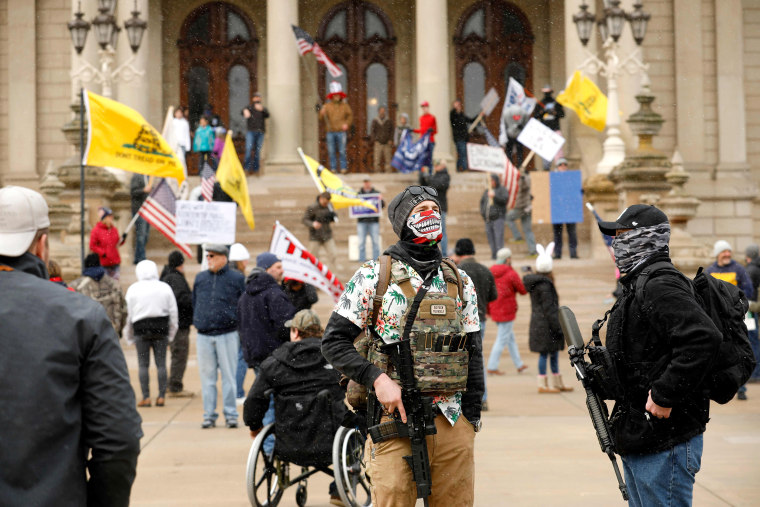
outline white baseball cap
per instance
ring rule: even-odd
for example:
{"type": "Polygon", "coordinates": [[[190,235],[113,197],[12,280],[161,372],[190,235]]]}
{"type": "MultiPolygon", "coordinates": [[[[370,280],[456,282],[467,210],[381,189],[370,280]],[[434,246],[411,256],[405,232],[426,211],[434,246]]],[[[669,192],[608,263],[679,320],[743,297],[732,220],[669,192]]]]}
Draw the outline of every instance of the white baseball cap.
{"type": "Polygon", "coordinates": [[[37,192],[27,188],[16,186],[7,186],[0,189],[0,255],[11,257],[19,257],[29,249],[37,231],[49,227],[48,206],[42,195],[37,192]]]}

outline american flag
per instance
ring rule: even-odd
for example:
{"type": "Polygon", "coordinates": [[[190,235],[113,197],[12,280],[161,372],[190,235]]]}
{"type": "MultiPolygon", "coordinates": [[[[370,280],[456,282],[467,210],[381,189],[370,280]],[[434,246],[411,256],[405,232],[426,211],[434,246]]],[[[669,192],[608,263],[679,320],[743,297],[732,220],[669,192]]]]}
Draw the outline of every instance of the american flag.
{"type": "Polygon", "coordinates": [[[291,25],[296,38],[299,54],[302,56],[312,51],[317,61],[325,65],[332,77],[339,77],[343,74],[339,67],[327,56],[321,48],[306,31],[294,25],[291,25]]]}
{"type": "MultiPolygon", "coordinates": [[[[508,197],[507,208],[512,209],[514,208],[519,188],[520,171],[514,165],[507,156],[506,161],[507,165],[505,170],[504,181],[504,185],[508,192],[508,197]]],[[[496,147],[500,147],[499,143],[486,126],[482,124],[475,129],[481,134],[484,135],[489,146],[496,147]]]]}
{"type": "Polygon", "coordinates": [[[191,257],[193,256],[192,252],[187,244],[181,243],[176,240],[176,197],[171,189],[163,178],[158,185],[153,189],[141,207],[138,212],[140,216],[153,226],[182,251],[186,256],[191,257]]]}
{"type": "Polygon", "coordinates": [[[201,173],[201,192],[203,197],[206,202],[212,202],[214,185],[217,181],[213,170],[207,162],[205,162],[201,173]]]}

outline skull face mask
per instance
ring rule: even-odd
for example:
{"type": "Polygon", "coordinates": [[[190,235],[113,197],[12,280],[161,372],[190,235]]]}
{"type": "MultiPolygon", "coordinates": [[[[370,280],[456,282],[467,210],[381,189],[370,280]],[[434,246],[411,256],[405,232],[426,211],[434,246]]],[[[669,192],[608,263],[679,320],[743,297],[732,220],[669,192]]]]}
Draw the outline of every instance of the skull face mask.
{"type": "Polygon", "coordinates": [[[408,218],[406,224],[415,236],[412,241],[417,244],[436,244],[442,239],[441,216],[439,212],[432,210],[428,210],[411,214],[408,218]]]}

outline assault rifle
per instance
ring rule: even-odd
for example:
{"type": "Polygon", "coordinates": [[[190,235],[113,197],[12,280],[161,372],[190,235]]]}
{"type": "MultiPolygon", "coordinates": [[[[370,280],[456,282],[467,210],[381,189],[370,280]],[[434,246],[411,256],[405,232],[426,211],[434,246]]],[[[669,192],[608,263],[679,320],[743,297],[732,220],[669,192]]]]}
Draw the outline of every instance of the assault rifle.
{"type": "Polygon", "coordinates": [[[605,388],[604,383],[609,380],[609,373],[607,369],[612,366],[607,350],[599,345],[592,347],[585,345],[574,314],[568,307],[563,306],[559,308],[559,319],[568,347],[571,364],[575,368],[577,377],[581,381],[586,393],[586,404],[602,450],[609,458],[613,467],[623,499],[628,501],[628,491],[622,477],[616,460],[614,444],[611,435],[607,407],[599,393],[604,393],[605,388]],[[591,364],[585,360],[585,353],[588,347],[591,364]]]}
{"type": "Polygon", "coordinates": [[[413,478],[416,484],[417,498],[422,498],[425,506],[428,507],[428,497],[431,493],[431,474],[426,439],[426,435],[436,434],[435,420],[432,397],[423,396],[418,387],[414,372],[410,338],[409,337],[420,303],[429,288],[432,277],[429,275],[420,287],[409,311],[401,341],[381,346],[383,350],[389,353],[398,373],[401,382],[402,402],[407,415],[407,423],[403,423],[398,419],[373,426],[368,429],[374,444],[391,438],[406,437],[410,439],[411,455],[403,457],[411,469],[413,478]]]}

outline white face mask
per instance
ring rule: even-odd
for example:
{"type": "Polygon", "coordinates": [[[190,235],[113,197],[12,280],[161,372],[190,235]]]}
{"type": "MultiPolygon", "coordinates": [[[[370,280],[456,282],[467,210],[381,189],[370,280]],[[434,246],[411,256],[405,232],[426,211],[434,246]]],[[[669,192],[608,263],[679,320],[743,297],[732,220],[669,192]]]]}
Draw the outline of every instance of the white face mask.
{"type": "Polygon", "coordinates": [[[407,220],[407,226],[413,233],[416,237],[413,241],[418,244],[427,243],[437,243],[442,239],[441,216],[439,212],[434,210],[428,210],[411,214],[407,220]]]}

